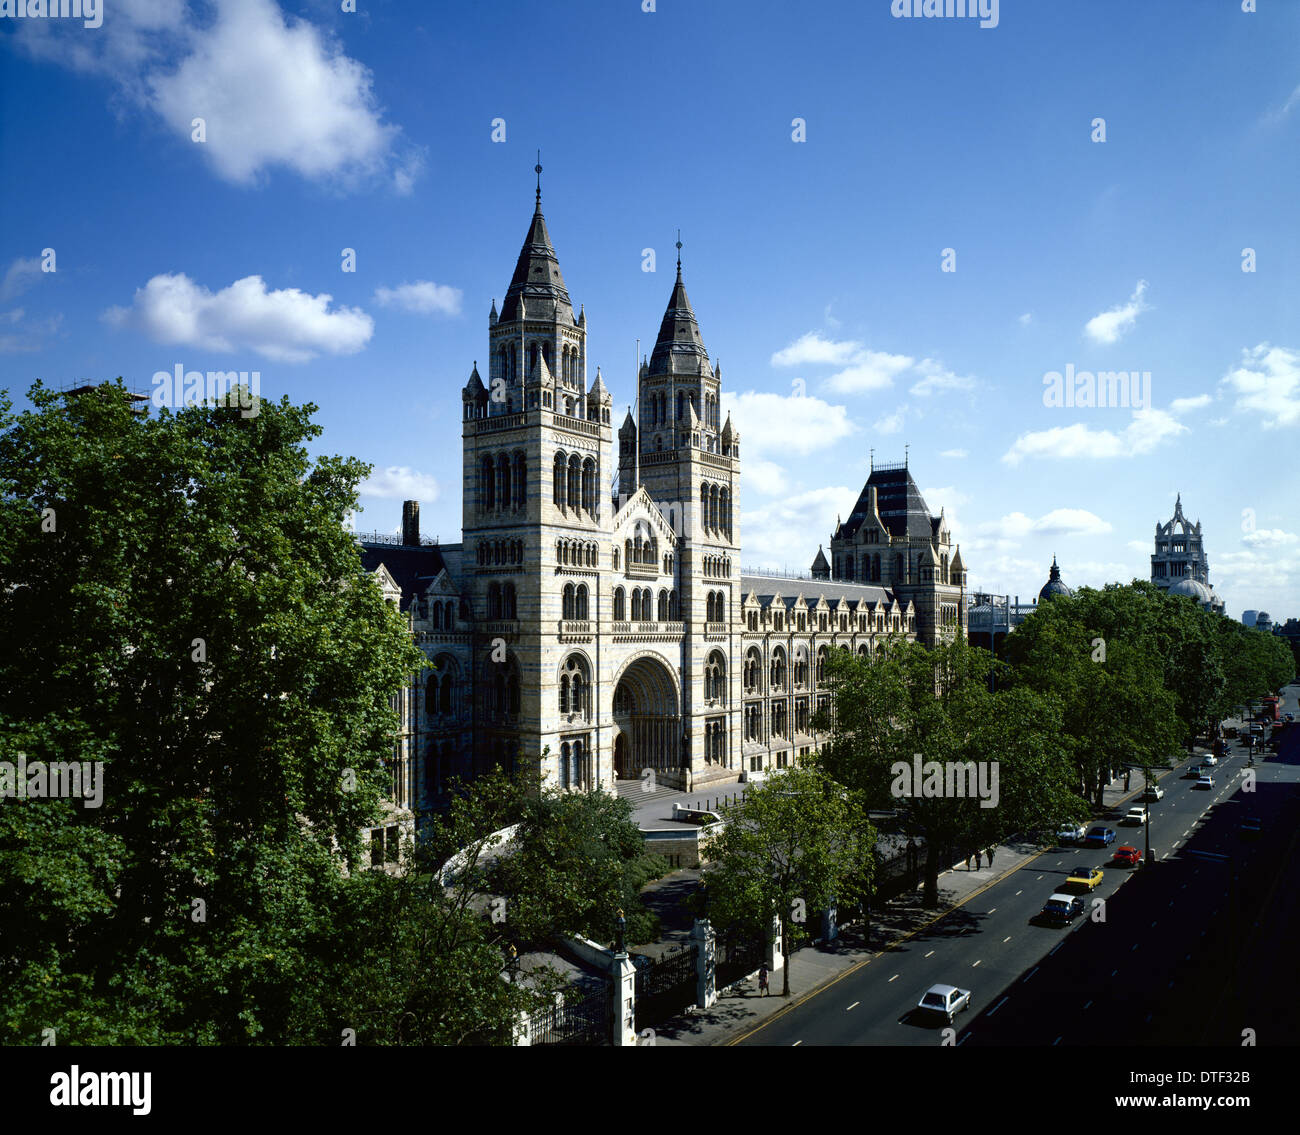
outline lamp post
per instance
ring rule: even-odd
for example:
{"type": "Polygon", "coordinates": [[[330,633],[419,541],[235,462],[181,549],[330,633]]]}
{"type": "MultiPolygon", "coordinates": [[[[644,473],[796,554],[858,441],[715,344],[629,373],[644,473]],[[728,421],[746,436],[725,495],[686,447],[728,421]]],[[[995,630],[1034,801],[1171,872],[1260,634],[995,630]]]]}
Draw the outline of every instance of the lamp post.
{"type": "MultiPolygon", "coordinates": [[[[1150,801],[1146,801],[1144,809],[1144,831],[1145,835],[1144,864],[1149,866],[1155,861],[1150,842],[1150,801]]],[[[1153,784],[1150,766],[1127,763],[1123,767],[1127,770],[1138,769],[1143,772],[1144,782],[1143,796],[1147,795],[1153,784]]]]}

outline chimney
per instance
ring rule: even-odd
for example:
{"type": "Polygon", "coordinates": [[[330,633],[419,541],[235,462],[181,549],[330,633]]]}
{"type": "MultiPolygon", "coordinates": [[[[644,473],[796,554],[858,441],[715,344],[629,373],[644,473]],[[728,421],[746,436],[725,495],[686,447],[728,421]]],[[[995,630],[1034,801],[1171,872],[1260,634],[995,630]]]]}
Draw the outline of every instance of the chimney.
{"type": "Polygon", "coordinates": [[[877,491],[876,486],[872,485],[868,487],[868,505],[870,514],[873,516],[877,515],[878,511],[877,491]]]}
{"type": "Polygon", "coordinates": [[[419,520],[419,502],[415,500],[408,500],[403,502],[402,537],[402,543],[406,546],[420,546],[419,520]]]}

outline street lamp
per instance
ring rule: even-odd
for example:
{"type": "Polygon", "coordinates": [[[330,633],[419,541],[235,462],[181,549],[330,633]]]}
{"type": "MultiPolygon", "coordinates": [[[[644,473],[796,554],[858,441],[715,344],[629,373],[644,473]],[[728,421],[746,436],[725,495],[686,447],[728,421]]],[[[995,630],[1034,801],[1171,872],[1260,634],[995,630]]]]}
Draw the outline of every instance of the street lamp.
{"type": "MultiPolygon", "coordinates": [[[[1144,826],[1145,838],[1144,863],[1149,866],[1155,861],[1150,842],[1150,801],[1147,801],[1144,810],[1145,821],[1144,826]]],[[[1149,766],[1126,763],[1123,767],[1128,770],[1137,769],[1143,772],[1144,782],[1143,796],[1148,795],[1153,782],[1149,766]]]]}

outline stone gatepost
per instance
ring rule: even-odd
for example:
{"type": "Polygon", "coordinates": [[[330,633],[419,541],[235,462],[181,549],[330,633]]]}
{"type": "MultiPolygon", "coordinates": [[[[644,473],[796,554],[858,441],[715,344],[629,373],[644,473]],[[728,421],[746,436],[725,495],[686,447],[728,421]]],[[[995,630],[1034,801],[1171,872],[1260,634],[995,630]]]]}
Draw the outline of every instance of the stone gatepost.
{"type": "Polygon", "coordinates": [[[767,966],[770,973],[774,974],[783,968],[784,963],[783,948],[783,926],[779,916],[774,916],[772,928],[767,945],[767,966]]]}
{"type": "Polygon", "coordinates": [[[635,966],[626,953],[614,955],[610,966],[612,1013],[612,1044],[617,1047],[637,1045],[637,1035],[635,1027],[635,966]]]}
{"type": "Polygon", "coordinates": [[[702,1009],[710,1008],[717,1001],[716,984],[716,935],[708,919],[695,919],[691,939],[696,948],[696,1006],[702,1009]]]}

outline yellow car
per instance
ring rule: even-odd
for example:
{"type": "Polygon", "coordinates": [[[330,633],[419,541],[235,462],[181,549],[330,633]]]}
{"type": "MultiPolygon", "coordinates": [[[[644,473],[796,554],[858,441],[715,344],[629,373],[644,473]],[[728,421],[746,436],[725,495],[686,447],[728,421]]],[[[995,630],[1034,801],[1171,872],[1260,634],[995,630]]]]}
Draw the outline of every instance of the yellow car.
{"type": "Polygon", "coordinates": [[[1071,874],[1067,880],[1067,886],[1084,888],[1091,891],[1103,881],[1103,870],[1099,867],[1080,867],[1071,874]]]}

